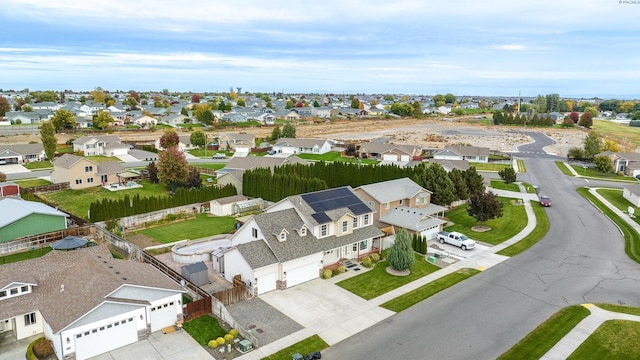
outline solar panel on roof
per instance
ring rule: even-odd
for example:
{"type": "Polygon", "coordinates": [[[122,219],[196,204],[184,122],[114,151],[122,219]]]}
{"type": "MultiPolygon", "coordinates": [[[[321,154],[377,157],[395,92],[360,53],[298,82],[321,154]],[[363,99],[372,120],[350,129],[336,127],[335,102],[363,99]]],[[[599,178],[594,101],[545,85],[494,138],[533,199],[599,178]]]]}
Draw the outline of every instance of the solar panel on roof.
{"type": "Polygon", "coordinates": [[[320,213],[316,213],[312,214],[312,216],[319,224],[331,222],[331,220],[327,214],[323,212],[318,212],[320,213]]]}
{"type": "Polygon", "coordinates": [[[371,210],[368,206],[363,203],[358,204],[352,205],[348,207],[355,215],[359,215],[371,212],[371,210]]]}
{"type": "Polygon", "coordinates": [[[362,201],[353,193],[348,188],[344,187],[314,193],[301,195],[303,199],[315,212],[322,212],[358,204],[362,204],[362,201]]]}

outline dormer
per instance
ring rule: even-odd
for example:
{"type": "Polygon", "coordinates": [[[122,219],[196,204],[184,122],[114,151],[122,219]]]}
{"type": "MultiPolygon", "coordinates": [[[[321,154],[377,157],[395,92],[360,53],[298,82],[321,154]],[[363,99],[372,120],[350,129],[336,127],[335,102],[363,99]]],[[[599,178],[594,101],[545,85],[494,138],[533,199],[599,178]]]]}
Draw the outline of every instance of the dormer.
{"type": "Polygon", "coordinates": [[[32,293],[33,288],[36,284],[27,283],[13,282],[0,289],[0,301],[3,300],[27,294],[32,293]]]}
{"type": "Polygon", "coordinates": [[[306,236],[309,231],[306,225],[302,225],[302,227],[300,229],[296,230],[299,236],[302,237],[306,236]]]}
{"type": "Polygon", "coordinates": [[[275,234],[279,242],[283,242],[287,240],[287,236],[289,232],[285,229],[283,229],[279,234],[275,234]]]}

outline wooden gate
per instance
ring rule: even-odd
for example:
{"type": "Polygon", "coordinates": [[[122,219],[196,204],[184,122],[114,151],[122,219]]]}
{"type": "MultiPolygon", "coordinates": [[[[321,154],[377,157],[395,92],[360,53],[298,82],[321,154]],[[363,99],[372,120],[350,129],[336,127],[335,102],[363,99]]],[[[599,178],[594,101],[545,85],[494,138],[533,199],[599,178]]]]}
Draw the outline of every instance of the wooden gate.
{"type": "Polygon", "coordinates": [[[185,308],[183,311],[185,316],[183,321],[187,322],[201,316],[212,313],[212,301],[211,297],[205,297],[201,299],[185,304],[185,308]]]}

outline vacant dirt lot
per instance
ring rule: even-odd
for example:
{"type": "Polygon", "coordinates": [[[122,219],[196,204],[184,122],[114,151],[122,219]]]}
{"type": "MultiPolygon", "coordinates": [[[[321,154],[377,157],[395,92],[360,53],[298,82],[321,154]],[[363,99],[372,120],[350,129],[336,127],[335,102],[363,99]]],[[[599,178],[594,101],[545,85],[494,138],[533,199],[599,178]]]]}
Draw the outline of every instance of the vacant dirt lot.
{"type": "MultiPolygon", "coordinates": [[[[450,122],[437,119],[407,119],[367,120],[354,120],[334,121],[330,123],[310,124],[299,124],[296,128],[296,134],[298,138],[327,138],[340,141],[360,143],[383,137],[388,138],[389,142],[399,144],[412,144],[419,145],[425,148],[442,148],[446,144],[467,144],[488,147],[493,150],[513,151],[516,146],[530,142],[530,138],[522,133],[525,131],[540,131],[553,139],[558,143],[547,148],[547,152],[564,155],[569,147],[581,146],[586,133],[580,130],[570,129],[544,129],[503,127],[480,125],[471,122],[461,121],[450,122]]],[[[152,141],[163,134],[159,131],[153,132],[129,132],[113,133],[118,135],[125,141],[152,141]]],[[[261,138],[270,136],[272,127],[257,127],[255,128],[239,128],[224,130],[220,132],[210,132],[210,137],[218,136],[222,133],[229,132],[247,132],[261,138]]],[[[0,137],[0,143],[9,144],[36,142],[40,142],[39,135],[19,135],[0,137]]],[[[75,136],[68,134],[57,134],[58,142],[65,142],[75,136]]]]}

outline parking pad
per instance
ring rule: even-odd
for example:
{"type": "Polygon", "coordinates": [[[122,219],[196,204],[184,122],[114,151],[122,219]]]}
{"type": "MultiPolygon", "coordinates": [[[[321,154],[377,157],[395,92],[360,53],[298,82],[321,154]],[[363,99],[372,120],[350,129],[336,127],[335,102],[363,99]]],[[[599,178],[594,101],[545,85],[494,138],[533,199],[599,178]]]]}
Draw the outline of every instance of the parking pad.
{"type": "MultiPolygon", "coordinates": [[[[227,306],[227,309],[237,323],[244,328],[252,332],[258,340],[260,346],[276,341],[304,328],[298,323],[260,298],[253,298],[248,300],[243,301],[227,306]]],[[[280,292],[276,290],[272,292],[280,292]]]]}

